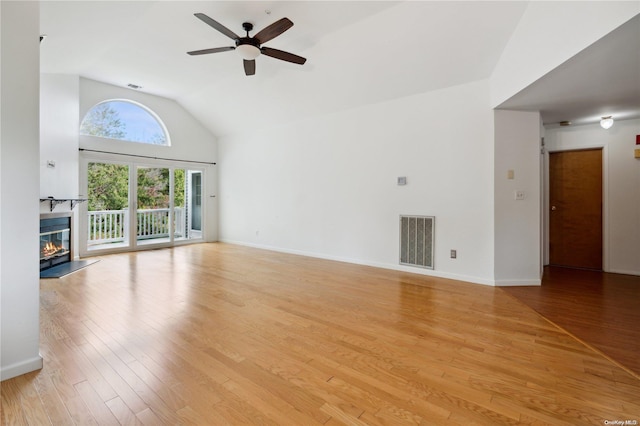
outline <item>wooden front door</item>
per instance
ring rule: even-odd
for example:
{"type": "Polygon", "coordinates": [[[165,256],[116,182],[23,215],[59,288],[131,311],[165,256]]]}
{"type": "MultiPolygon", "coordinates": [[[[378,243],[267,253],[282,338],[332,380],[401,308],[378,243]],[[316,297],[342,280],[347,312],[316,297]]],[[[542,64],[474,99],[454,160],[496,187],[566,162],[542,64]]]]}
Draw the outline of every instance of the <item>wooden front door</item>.
{"type": "Polygon", "coordinates": [[[597,270],[602,270],[603,239],[602,230],[602,204],[603,196],[602,173],[602,148],[585,150],[550,153],[550,168],[549,172],[550,184],[550,264],[553,265],[597,270]]]}

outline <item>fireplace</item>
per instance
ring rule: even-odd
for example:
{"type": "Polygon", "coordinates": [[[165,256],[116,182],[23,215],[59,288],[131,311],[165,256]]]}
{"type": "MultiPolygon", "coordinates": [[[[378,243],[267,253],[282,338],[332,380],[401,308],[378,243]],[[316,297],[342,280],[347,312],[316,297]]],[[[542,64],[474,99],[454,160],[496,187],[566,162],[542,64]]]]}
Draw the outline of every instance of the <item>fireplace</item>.
{"type": "Polygon", "coordinates": [[[71,238],[71,232],[72,218],[70,213],[62,213],[60,214],[53,214],[41,215],[40,222],[40,271],[48,269],[54,266],[72,261],[71,238]]]}

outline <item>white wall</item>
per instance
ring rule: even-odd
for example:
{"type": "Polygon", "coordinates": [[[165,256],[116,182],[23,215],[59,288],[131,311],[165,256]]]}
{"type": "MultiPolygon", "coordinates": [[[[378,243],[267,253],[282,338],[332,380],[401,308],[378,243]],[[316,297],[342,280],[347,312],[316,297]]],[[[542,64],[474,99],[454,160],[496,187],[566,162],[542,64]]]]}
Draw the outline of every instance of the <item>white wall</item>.
{"type": "Polygon", "coordinates": [[[495,285],[541,285],[541,279],[541,161],[540,148],[541,128],[539,112],[499,111],[495,113],[495,285]],[[523,191],[524,199],[516,200],[515,191],[523,191]],[[513,171],[513,179],[509,179],[509,171],[513,171]]]}
{"type": "Polygon", "coordinates": [[[215,136],[174,100],[169,99],[122,87],[115,86],[83,78],[80,78],[80,92],[79,117],[81,121],[87,111],[100,102],[112,99],[126,99],[141,103],[153,111],[162,119],[168,130],[171,140],[171,146],[163,146],[121,141],[87,136],[80,136],[80,148],[109,151],[127,154],[153,156],[178,160],[208,162],[216,162],[217,155],[216,140],[215,136]]]}
{"type": "Polygon", "coordinates": [[[493,131],[488,81],[480,81],[306,120],[253,134],[227,136],[219,141],[221,198],[220,205],[221,240],[298,253],[460,279],[486,284],[493,284],[493,131]],[[434,215],[436,219],[434,272],[398,266],[399,214],[434,215]],[[396,186],[397,176],[407,176],[407,186],[396,186]],[[449,259],[449,249],[458,250],[458,259],[449,259]]]}
{"type": "MultiPolygon", "coordinates": [[[[549,152],[559,151],[603,147],[604,212],[604,270],[610,272],[640,275],[640,159],[634,159],[634,150],[640,147],[635,145],[636,135],[640,135],[640,119],[617,121],[611,129],[605,131],[598,124],[550,129],[545,130],[545,144],[549,152]]],[[[548,196],[546,205],[545,211],[548,212],[548,196]]],[[[545,175],[548,182],[548,169],[545,175]]]]}
{"type": "Polygon", "coordinates": [[[37,2],[6,2],[0,2],[1,84],[0,98],[1,110],[1,188],[1,252],[0,293],[1,305],[0,376],[2,380],[42,368],[42,359],[39,354],[39,248],[38,243],[39,175],[39,6],[37,2]]]}
{"type": "Polygon", "coordinates": [[[491,106],[497,106],[625,22],[640,12],[640,1],[531,1],[496,66],[491,77],[491,106]]]}
{"type": "MultiPolygon", "coordinates": [[[[58,198],[78,198],[78,165],[79,157],[78,146],[79,110],[79,77],[75,75],[49,74],[41,74],[40,79],[40,195],[42,199],[51,196],[58,198]],[[47,167],[47,160],[55,161],[55,168],[47,167]]],[[[56,206],[56,212],[69,206],[56,206]]],[[[48,211],[48,206],[40,206],[48,211]]]]}

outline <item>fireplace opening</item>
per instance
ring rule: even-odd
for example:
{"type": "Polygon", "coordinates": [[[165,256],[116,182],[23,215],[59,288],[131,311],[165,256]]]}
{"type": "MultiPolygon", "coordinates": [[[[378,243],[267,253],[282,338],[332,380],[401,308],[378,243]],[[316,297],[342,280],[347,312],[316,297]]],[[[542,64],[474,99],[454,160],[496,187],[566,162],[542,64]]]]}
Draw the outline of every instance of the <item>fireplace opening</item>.
{"type": "Polygon", "coordinates": [[[41,218],[40,223],[40,271],[44,270],[60,264],[66,263],[71,261],[71,216],[56,217],[41,218]]]}

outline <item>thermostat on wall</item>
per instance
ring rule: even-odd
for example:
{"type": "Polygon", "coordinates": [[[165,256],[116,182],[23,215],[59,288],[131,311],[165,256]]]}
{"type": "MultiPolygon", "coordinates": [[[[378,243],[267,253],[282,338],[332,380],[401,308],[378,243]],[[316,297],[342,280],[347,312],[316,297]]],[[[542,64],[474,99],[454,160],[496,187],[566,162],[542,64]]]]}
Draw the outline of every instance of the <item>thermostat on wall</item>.
{"type": "Polygon", "coordinates": [[[406,182],[406,177],[398,177],[397,180],[397,185],[406,185],[407,181],[406,182]]]}

